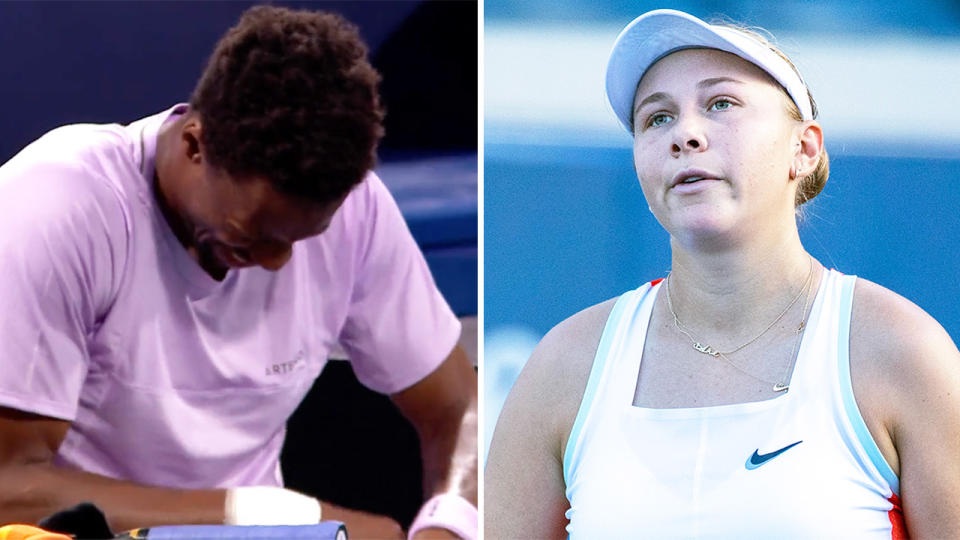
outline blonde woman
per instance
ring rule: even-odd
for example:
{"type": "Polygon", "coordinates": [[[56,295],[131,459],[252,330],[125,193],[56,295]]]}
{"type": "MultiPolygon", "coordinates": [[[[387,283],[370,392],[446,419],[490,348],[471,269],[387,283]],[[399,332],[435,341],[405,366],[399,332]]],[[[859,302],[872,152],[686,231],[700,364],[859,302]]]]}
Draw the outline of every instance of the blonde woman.
{"type": "Polygon", "coordinates": [[[607,67],[607,94],[616,116],[634,138],[634,165],[650,210],[670,236],[672,271],[666,276],[568,318],[543,339],[517,381],[499,419],[486,468],[486,538],[615,537],[825,538],[960,538],[960,353],[938,322],[904,298],[869,281],[824,268],[800,244],[796,210],[824,187],[829,167],[813,98],[794,65],[762,37],[735,27],[711,25],[682,12],[659,9],[636,18],[618,37],[607,67]]]}

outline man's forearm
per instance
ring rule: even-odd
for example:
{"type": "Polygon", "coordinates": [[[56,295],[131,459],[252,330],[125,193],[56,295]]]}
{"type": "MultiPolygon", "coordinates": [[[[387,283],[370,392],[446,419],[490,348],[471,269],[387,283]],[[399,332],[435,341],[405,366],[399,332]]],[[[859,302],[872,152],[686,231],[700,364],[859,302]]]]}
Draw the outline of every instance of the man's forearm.
{"type": "Polygon", "coordinates": [[[57,467],[49,463],[28,464],[9,464],[0,469],[0,485],[5,486],[0,495],[0,523],[34,523],[51,514],[82,502],[92,502],[104,512],[112,530],[121,531],[141,527],[175,524],[223,524],[226,491],[217,489],[187,490],[144,486],[89,473],[57,467]]]}
{"type": "Polygon", "coordinates": [[[424,474],[423,485],[425,498],[444,492],[456,493],[477,505],[478,450],[477,443],[478,420],[477,415],[477,374],[466,353],[460,346],[455,346],[448,357],[435,371],[413,386],[391,397],[394,402],[415,427],[420,441],[424,474]]]}
{"type": "MultiPolygon", "coordinates": [[[[0,523],[34,523],[56,512],[83,502],[91,502],[103,511],[112,530],[119,532],[141,527],[190,524],[224,524],[227,489],[191,490],[145,486],[80,471],[61,468],[48,463],[36,463],[3,467],[0,471],[0,484],[5,488],[0,494],[0,523]]],[[[402,531],[397,523],[388,517],[348,509],[328,503],[320,502],[324,519],[344,522],[352,535],[362,538],[403,538],[402,531]]]]}
{"type": "Polygon", "coordinates": [[[424,472],[424,494],[428,502],[421,510],[411,528],[414,538],[426,538],[440,533],[449,538],[454,533],[463,538],[476,538],[478,497],[477,492],[478,464],[477,433],[477,375],[464,350],[457,345],[443,363],[432,373],[413,386],[392,396],[394,402],[415,427],[420,441],[424,472]]]}
{"type": "Polygon", "coordinates": [[[422,434],[420,439],[423,458],[424,476],[424,496],[428,499],[435,494],[445,492],[456,493],[477,505],[478,453],[477,439],[478,419],[476,397],[470,401],[458,422],[450,422],[438,425],[436,429],[422,434]]]}

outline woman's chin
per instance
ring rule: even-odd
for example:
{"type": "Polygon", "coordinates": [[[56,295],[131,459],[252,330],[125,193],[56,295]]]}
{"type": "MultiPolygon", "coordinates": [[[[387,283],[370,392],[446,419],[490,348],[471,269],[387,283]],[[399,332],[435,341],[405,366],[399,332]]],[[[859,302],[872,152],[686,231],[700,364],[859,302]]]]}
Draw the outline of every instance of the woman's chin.
{"type": "Polygon", "coordinates": [[[680,215],[674,216],[670,229],[671,236],[685,245],[694,246],[705,248],[712,246],[716,248],[722,248],[730,245],[738,236],[738,232],[742,231],[742,226],[738,227],[736,222],[731,215],[715,210],[708,212],[685,212],[680,215]]]}

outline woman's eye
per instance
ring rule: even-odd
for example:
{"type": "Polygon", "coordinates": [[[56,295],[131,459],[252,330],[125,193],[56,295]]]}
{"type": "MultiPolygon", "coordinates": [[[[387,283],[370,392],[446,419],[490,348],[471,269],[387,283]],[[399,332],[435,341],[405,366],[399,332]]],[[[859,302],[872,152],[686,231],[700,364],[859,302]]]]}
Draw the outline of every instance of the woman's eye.
{"type": "Polygon", "coordinates": [[[719,111],[728,109],[732,107],[732,103],[725,99],[721,99],[716,101],[710,106],[710,110],[719,111]]]}
{"type": "Polygon", "coordinates": [[[672,117],[664,113],[655,113],[648,119],[647,124],[648,127],[655,127],[663,125],[672,121],[672,117]]]}

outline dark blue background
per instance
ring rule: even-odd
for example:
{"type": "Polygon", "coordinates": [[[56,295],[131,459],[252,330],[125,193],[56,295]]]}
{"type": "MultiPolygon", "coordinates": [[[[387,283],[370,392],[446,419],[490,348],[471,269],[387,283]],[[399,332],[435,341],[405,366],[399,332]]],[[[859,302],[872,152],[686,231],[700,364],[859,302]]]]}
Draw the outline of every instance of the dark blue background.
{"type": "MultiPolygon", "coordinates": [[[[26,144],[58,125],[80,122],[126,122],[163,110],[176,101],[187,101],[217,40],[253,2],[0,2],[0,99],[4,106],[3,121],[0,125],[0,162],[4,162],[26,144]]],[[[351,2],[274,2],[280,6],[336,11],[357,25],[370,50],[373,64],[384,74],[383,90],[388,112],[386,149],[476,151],[476,3],[397,1],[351,2]],[[440,113],[452,114],[461,110],[463,121],[446,125],[443,130],[426,123],[429,138],[408,126],[412,114],[424,122],[440,113]],[[434,115],[405,110],[404,103],[417,97],[432,104],[434,115]],[[403,132],[406,140],[394,140],[398,132],[403,132]]]]}

